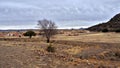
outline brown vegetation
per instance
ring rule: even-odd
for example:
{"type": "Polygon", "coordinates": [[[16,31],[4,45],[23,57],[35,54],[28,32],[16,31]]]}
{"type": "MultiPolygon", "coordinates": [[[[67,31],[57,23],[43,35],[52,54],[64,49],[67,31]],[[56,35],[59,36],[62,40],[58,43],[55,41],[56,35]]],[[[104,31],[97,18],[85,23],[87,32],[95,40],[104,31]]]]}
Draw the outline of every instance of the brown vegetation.
{"type": "Polygon", "coordinates": [[[41,30],[42,30],[43,34],[42,34],[45,38],[46,36],[47,42],[48,43],[49,43],[52,36],[56,34],[57,32],[57,28],[56,30],[57,27],[54,22],[50,21],[45,19],[46,20],[42,20],[38,22],[38,25],[41,30]]]}
{"type": "Polygon", "coordinates": [[[21,67],[24,68],[119,68],[120,66],[120,44],[120,35],[117,33],[86,33],[86,31],[85,31],[82,33],[81,34],[79,30],[70,31],[62,30],[62,35],[61,33],[56,35],[56,36],[51,39],[52,44],[51,44],[55,49],[55,51],[53,52],[48,52],[46,49],[48,48],[49,44],[45,42],[43,37],[34,37],[31,39],[25,37],[17,38],[7,38],[1,37],[0,40],[0,68],[21,68],[21,67]],[[76,36],[67,36],[66,32],[67,33],[77,33],[80,35],[76,36]]]}

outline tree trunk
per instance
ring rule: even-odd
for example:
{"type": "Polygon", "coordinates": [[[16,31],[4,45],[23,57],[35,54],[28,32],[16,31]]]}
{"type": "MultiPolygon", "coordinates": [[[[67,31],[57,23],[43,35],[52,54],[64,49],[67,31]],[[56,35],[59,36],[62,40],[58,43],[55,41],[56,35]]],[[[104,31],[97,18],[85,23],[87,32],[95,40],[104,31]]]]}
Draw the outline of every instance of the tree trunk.
{"type": "Polygon", "coordinates": [[[48,39],[47,37],[47,43],[51,42],[50,41],[49,37],[48,39]]]}
{"type": "Polygon", "coordinates": [[[30,40],[32,37],[33,36],[29,36],[30,40]]]}

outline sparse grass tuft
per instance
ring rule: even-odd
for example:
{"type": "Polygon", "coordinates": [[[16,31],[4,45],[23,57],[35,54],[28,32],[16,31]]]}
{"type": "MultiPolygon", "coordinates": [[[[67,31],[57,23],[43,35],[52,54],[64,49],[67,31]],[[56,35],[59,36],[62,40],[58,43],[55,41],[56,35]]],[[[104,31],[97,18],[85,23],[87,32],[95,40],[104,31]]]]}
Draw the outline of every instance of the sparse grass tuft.
{"type": "Polygon", "coordinates": [[[47,48],[46,50],[49,52],[55,52],[55,47],[54,47],[50,44],[47,48]]]}

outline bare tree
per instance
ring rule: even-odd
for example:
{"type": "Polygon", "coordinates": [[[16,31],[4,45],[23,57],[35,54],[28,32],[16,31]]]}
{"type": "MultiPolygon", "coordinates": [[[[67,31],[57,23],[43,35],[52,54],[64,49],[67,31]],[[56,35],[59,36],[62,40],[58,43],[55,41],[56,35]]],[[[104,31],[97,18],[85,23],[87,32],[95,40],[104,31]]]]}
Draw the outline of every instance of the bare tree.
{"type": "Polygon", "coordinates": [[[49,20],[43,19],[45,20],[42,20],[38,21],[38,26],[43,32],[43,36],[46,37],[47,41],[48,44],[50,42],[50,38],[57,33],[56,27],[57,29],[57,27],[55,23],[49,20]]]}

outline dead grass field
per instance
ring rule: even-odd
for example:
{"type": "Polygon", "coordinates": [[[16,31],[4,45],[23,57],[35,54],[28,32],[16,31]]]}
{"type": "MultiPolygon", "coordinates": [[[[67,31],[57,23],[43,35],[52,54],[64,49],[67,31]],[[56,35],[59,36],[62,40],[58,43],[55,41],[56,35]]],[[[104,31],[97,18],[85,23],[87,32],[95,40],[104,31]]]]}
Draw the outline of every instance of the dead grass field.
{"type": "Polygon", "coordinates": [[[35,38],[37,37],[31,39],[25,38],[18,38],[14,37],[14,38],[9,37],[5,38],[0,37],[0,68],[120,68],[120,34],[118,33],[79,33],[79,35],[75,36],[71,36],[67,34],[59,34],[52,38],[52,45],[56,48],[56,52],[54,53],[50,53],[46,51],[46,49],[49,44],[46,43],[42,37],[38,38],[35,38]]]}
{"type": "Polygon", "coordinates": [[[107,43],[105,42],[110,43],[119,43],[120,41],[120,33],[82,33],[77,36],[73,36],[63,35],[65,34],[57,36],[57,39],[62,40],[70,40],[75,41],[88,42],[103,42],[107,43]]]}

